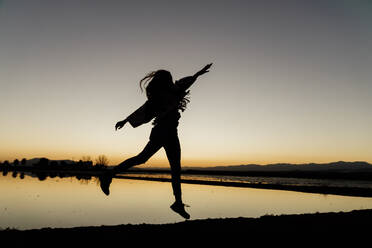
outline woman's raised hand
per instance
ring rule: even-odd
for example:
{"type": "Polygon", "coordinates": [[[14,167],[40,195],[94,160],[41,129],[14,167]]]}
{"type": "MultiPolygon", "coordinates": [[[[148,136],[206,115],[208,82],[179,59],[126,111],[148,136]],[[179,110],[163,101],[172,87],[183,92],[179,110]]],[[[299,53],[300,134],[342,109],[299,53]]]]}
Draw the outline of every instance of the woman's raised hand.
{"type": "Polygon", "coordinates": [[[208,72],[209,72],[209,70],[213,63],[209,63],[211,64],[208,64],[204,67],[198,72],[197,71],[196,76],[199,76],[204,74],[208,72]]]}

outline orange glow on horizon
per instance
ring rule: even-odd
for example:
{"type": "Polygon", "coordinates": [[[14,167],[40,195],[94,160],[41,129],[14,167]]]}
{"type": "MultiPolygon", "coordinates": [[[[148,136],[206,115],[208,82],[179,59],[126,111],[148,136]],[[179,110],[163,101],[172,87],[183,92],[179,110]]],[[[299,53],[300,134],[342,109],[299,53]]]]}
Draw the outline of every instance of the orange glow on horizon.
{"type": "MultiPolygon", "coordinates": [[[[225,158],[216,156],[212,158],[193,158],[185,155],[182,159],[182,166],[189,167],[204,167],[225,166],[234,165],[257,164],[262,165],[278,163],[290,163],[294,164],[311,163],[326,163],[340,161],[363,161],[371,163],[372,159],[362,159],[351,156],[341,158],[337,156],[315,156],[311,157],[301,156],[293,157],[295,156],[279,156],[277,155],[257,156],[249,158],[245,158],[242,156],[226,156],[225,158]]],[[[26,152],[22,153],[13,153],[15,154],[10,153],[6,156],[2,154],[0,157],[0,162],[7,160],[12,163],[16,159],[20,160],[24,158],[28,159],[45,157],[51,160],[70,160],[77,161],[88,156],[92,159],[93,163],[97,157],[102,154],[106,156],[109,161],[109,165],[116,165],[128,158],[133,156],[136,154],[129,154],[125,156],[101,153],[97,154],[71,153],[56,153],[50,152],[38,153],[26,152]]],[[[156,154],[144,164],[138,166],[143,167],[162,167],[167,168],[169,165],[167,158],[161,154],[156,154]]]]}

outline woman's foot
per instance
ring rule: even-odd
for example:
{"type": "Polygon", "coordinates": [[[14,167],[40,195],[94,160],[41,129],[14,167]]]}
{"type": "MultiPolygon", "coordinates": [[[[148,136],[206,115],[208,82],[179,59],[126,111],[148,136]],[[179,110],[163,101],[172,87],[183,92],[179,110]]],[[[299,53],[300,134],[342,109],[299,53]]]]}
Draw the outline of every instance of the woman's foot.
{"type": "Polygon", "coordinates": [[[99,175],[99,179],[101,190],[105,193],[103,194],[109,195],[110,193],[110,192],[109,188],[112,181],[112,179],[115,174],[113,170],[112,169],[108,169],[108,171],[104,172],[100,177],[99,175]]]}
{"type": "Polygon", "coordinates": [[[174,202],[170,207],[172,210],[182,216],[183,218],[188,219],[190,218],[190,216],[185,210],[185,204],[184,204],[181,202],[174,202]]]}

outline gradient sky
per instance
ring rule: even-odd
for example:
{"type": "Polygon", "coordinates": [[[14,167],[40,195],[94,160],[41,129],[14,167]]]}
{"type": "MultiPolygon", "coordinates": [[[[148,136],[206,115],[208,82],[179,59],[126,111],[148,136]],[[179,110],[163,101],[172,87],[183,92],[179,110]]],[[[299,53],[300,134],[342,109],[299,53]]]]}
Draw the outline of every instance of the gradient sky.
{"type": "MultiPolygon", "coordinates": [[[[372,1],[315,0],[311,1],[234,1],[142,1],[10,0],[0,2],[0,161],[44,156],[53,159],[78,159],[89,154],[92,158],[105,153],[112,165],[140,152],[148,140],[151,124],[134,129],[128,125],[115,133],[114,126],[146,101],[138,86],[139,80],[149,71],[163,68],[170,70],[175,79],[191,75],[208,63],[215,63],[210,73],[202,76],[191,88],[191,102],[182,116],[179,128],[183,165],[228,165],[233,164],[290,162],[294,163],[362,160],[372,162],[372,69],[372,1]]],[[[168,166],[164,151],[160,152],[148,164],[168,166]]]]}

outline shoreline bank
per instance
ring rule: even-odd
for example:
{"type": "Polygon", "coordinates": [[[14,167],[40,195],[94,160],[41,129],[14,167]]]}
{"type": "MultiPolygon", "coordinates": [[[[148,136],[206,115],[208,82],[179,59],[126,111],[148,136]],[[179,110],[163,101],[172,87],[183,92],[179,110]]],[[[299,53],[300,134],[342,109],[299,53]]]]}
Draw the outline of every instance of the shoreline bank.
{"type": "Polygon", "coordinates": [[[372,220],[372,209],[356,210],[348,212],[338,212],[303,214],[281,215],[267,215],[256,218],[231,218],[207,219],[184,221],[167,224],[138,224],[134,225],[130,224],[111,226],[95,226],[64,228],[47,228],[28,230],[15,230],[13,229],[0,231],[0,240],[8,239],[13,241],[50,239],[67,241],[84,242],[92,243],[101,241],[106,239],[111,240],[132,240],[141,237],[164,237],[163,234],[170,234],[174,237],[206,237],[211,234],[219,234],[223,236],[214,236],[216,242],[220,237],[225,239],[235,237],[254,239],[264,236],[271,237],[274,235],[283,237],[289,235],[293,238],[305,237],[310,238],[329,237],[338,237],[338,240],[345,238],[368,237],[370,232],[369,227],[372,220]]]}

